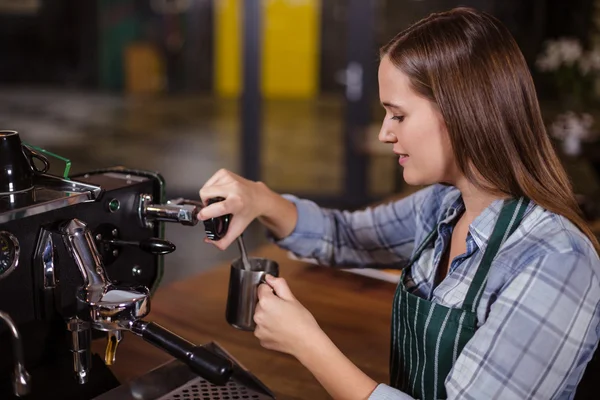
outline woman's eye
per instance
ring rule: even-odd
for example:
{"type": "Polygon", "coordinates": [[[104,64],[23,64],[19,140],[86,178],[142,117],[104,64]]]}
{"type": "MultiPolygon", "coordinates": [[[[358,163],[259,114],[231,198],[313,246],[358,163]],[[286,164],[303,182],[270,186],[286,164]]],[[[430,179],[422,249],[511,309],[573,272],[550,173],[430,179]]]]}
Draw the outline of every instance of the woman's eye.
{"type": "Polygon", "coordinates": [[[401,122],[404,120],[404,116],[394,116],[390,119],[395,120],[401,122]]]}

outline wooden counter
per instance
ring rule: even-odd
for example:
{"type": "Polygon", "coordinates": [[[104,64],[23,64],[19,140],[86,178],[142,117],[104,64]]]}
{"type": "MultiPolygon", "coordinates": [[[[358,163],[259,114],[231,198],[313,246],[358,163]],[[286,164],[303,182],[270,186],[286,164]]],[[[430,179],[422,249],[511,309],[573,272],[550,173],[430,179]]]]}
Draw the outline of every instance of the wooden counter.
{"type": "MultiPolygon", "coordinates": [[[[286,252],[273,245],[266,245],[251,254],[276,260],[280,266],[280,275],[286,279],[295,295],[312,313],[322,328],[345,354],[366,373],[378,382],[388,382],[388,361],[390,318],[394,284],[324,267],[319,267],[288,259],[286,252]]],[[[294,357],[262,348],[252,333],[238,330],[228,325],[225,319],[225,312],[230,265],[226,264],[182,281],[159,288],[152,300],[150,314],[147,320],[159,323],[195,344],[202,344],[212,341],[217,342],[243,364],[275,393],[278,399],[330,399],[328,395],[310,373],[294,357]]],[[[116,364],[110,368],[122,382],[141,375],[172,358],[129,332],[118,347],[116,364]]],[[[103,341],[94,343],[94,350],[103,355],[103,341]]]]}

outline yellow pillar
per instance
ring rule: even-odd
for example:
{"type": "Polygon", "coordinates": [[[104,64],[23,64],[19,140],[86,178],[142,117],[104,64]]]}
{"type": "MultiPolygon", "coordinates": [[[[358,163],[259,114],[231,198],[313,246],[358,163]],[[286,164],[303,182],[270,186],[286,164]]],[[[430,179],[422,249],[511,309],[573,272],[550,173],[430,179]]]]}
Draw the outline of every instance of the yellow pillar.
{"type": "MultiPolygon", "coordinates": [[[[261,89],[264,98],[311,98],[318,93],[318,74],[320,26],[320,0],[262,0],[262,44],[261,89]]],[[[215,65],[216,93],[222,96],[238,96],[241,90],[242,52],[240,36],[242,32],[242,0],[218,0],[215,4],[215,65]]]]}
{"type": "Polygon", "coordinates": [[[295,98],[309,98],[315,96],[318,90],[319,32],[320,0],[264,0],[263,40],[262,75],[262,85],[263,95],[268,98],[290,97],[295,98]]]}
{"type": "Polygon", "coordinates": [[[214,74],[215,84],[214,89],[218,95],[225,97],[236,97],[240,94],[241,86],[242,59],[241,46],[241,33],[242,23],[241,16],[242,0],[216,0],[214,10],[215,14],[214,23],[215,31],[214,74]]]}

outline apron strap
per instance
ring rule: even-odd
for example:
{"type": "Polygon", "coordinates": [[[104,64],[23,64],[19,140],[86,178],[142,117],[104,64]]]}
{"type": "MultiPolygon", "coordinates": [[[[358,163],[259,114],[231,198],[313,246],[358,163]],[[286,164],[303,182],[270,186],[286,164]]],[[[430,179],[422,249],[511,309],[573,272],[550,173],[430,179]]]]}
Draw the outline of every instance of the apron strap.
{"type": "Polygon", "coordinates": [[[487,281],[488,273],[492,263],[499,249],[506,240],[518,227],[523,217],[529,203],[528,199],[522,198],[517,199],[510,199],[505,201],[492,234],[489,240],[484,254],[467,293],[464,303],[463,308],[475,312],[487,281]]]}
{"type": "Polygon", "coordinates": [[[438,228],[438,224],[435,224],[432,230],[427,234],[426,238],[422,241],[420,245],[415,252],[413,256],[410,260],[405,269],[409,268],[421,255],[422,253],[432,241],[434,241],[437,237],[438,231],[437,233],[438,228]]]}

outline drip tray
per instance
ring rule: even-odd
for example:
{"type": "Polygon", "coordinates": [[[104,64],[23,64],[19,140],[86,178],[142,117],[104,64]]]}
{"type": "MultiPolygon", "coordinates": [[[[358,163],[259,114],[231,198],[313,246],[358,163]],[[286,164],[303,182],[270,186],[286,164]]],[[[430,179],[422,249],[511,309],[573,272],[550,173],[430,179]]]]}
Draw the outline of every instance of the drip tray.
{"type": "Polygon", "coordinates": [[[233,376],[226,385],[220,386],[214,385],[191,371],[186,365],[176,359],[162,365],[144,375],[94,398],[93,400],[270,400],[275,399],[274,393],[221,347],[213,342],[203,346],[213,352],[230,359],[234,365],[233,376]]]}
{"type": "Polygon", "coordinates": [[[273,397],[259,393],[234,381],[230,381],[226,386],[216,386],[199,377],[193,380],[176,390],[158,399],[159,400],[249,400],[271,400],[273,397]]]}

